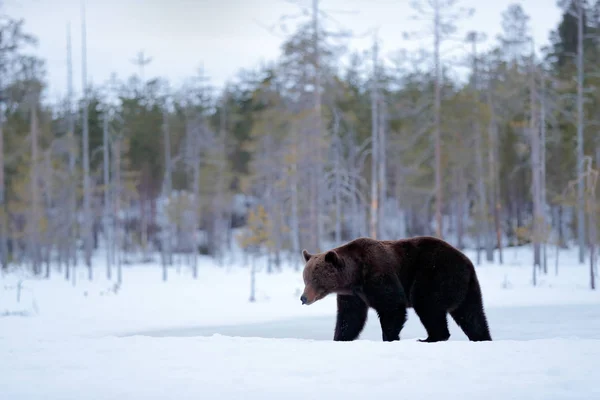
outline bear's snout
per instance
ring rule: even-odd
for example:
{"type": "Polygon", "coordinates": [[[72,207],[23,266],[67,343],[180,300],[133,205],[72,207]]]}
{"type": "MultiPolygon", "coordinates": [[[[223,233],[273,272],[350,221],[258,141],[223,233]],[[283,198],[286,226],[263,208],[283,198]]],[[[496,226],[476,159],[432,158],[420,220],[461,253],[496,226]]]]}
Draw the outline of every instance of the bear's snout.
{"type": "Polygon", "coordinates": [[[302,303],[302,305],[310,305],[316,301],[318,299],[317,292],[312,286],[313,285],[306,285],[302,295],[301,295],[300,299],[302,303]]]}

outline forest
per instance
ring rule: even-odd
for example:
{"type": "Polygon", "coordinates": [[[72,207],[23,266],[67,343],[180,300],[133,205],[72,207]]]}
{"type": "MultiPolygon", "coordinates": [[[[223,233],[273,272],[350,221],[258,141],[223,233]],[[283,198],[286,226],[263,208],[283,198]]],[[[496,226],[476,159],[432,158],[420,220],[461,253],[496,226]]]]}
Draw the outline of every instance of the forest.
{"type": "Polygon", "coordinates": [[[0,260],[3,269],[24,268],[40,278],[59,273],[72,280],[73,268],[85,268],[89,279],[105,278],[122,281],[122,267],[133,262],[158,262],[167,281],[169,268],[182,262],[197,274],[199,256],[223,262],[234,247],[242,247],[248,255],[266,255],[270,273],[290,263],[299,269],[303,247],[314,253],[362,236],[388,240],[425,234],[442,238],[461,249],[478,249],[476,262],[502,260],[504,247],[532,245],[533,284],[537,274],[558,273],[559,264],[548,265],[548,253],[578,247],[580,263],[589,264],[591,289],[596,287],[600,200],[597,185],[600,157],[600,1],[558,1],[563,17],[550,35],[550,45],[539,48],[530,36],[531,18],[518,2],[511,5],[502,13],[502,34],[493,38],[459,29],[463,19],[474,17],[455,0],[413,1],[413,13],[426,22],[426,30],[405,34],[426,36],[431,44],[417,53],[398,48],[394,57],[382,56],[376,35],[370,51],[351,51],[346,33],[329,27],[316,0],[304,18],[282,43],[279,58],[259,67],[243,69],[225,87],[216,89],[201,69],[178,87],[160,77],[144,79],[143,68],[148,61],[140,54],[139,75],[113,78],[103,84],[89,85],[83,67],[84,94],[74,97],[70,33],[65,38],[68,93],[59,103],[42,100],[46,84],[43,60],[30,54],[40,39],[27,34],[26,22],[0,13],[0,260]],[[441,50],[451,42],[468,51],[449,54],[441,50]]]}

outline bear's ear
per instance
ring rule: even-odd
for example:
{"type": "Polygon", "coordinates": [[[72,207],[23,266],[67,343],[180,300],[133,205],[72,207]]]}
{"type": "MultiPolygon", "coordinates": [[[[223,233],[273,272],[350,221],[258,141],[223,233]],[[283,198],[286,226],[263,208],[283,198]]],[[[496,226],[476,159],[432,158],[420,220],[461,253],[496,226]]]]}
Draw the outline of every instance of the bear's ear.
{"type": "Polygon", "coordinates": [[[303,257],[306,263],[307,262],[313,257],[306,249],[303,249],[302,252],[303,257]]]}
{"type": "Polygon", "coordinates": [[[325,255],[325,261],[332,264],[337,267],[341,267],[342,263],[338,255],[334,250],[329,250],[325,255]]]}

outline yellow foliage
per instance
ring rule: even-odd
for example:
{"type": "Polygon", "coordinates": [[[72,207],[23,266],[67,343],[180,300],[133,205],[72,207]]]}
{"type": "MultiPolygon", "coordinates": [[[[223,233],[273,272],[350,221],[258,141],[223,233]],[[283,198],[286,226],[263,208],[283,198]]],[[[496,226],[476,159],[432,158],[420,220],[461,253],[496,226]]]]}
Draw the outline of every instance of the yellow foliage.
{"type": "MultiPolygon", "coordinates": [[[[538,235],[537,241],[541,243],[548,243],[551,237],[552,229],[551,225],[546,221],[543,218],[539,220],[538,235]]],[[[515,231],[517,238],[521,241],[535,241],[532,223],[525,226],[516,227],[515,231]]]]}
{"type": "Polygon", "coordinates": [[[531,230],[529,226],[520,226],[515,229],[515,231],[516,235],[520,242],[526,240],[531,237],[531,230]]]}
{"type": "MultiPolygon", "coordinates": [[[[166,215],[170,223],[178,227],[183,227],[185,222],[189,215],[188,213],[192,211],[193,203],[193,198],[188,195],[184,194],[182,195],[170,195],[168,203],[166,207],[166,215]]],[[[200,207],[198,205],[198,216],[200,211],[200,207]]]]}
{"type": "Polygon", "coordinates": [[[270,235],[272,224],[270,219],[266,211],[262,205],[259,205],[256,210],[251,210],[248,215],[248,219],[247,223],[248,231],[245,233],[238,236],[238,240],[242,248],[246,249],[252,247],[266,246],[268,248],[272,248],[275,243],[271,240],[270,235]]]}
{"type": "Polygon", "coordinates": [[[284,162],[289,165],[295,164],[297,163],[299,158],[297,152],[296,145],[290,145],[289,148],[290,148],[290,152],[286,153],[284,156],[284,162]]]}

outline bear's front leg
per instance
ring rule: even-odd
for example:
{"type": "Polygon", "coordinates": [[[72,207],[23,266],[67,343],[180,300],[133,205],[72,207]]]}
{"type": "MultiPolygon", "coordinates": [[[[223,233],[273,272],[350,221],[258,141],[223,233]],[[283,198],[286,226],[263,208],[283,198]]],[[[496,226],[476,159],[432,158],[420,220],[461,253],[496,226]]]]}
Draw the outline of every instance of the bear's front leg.
{"type": "Polygon", "coordinates": [[[368,307],[360,297],[353,295],[337,294],[337,317],[334,335],[334,341],[352,341],[357,339],[365,325],[367,319],[368,307]]]}
{"type": "Polygon", "coordinates": [[[374,300],[373,307],[378,314],[382,331],[382,337],[383,341],[396,341],[400,340],[400,333],[404,325],[407,318],[407,307],[403,289],[398,280],[390,277],[382,280],[372,285],[370,289],[373,294],[374,300]],[[377,296],[374,295],[376,292],[377,296]]]}
{"type": "Polygon", "coordinates": [[[379,317],[382,333],[382,341],[400,341],[400,333],[407,318],[407,314],[406,307],[403,302],[398,302],[398,303],[377,309],[376,309],[379,317]]]}

